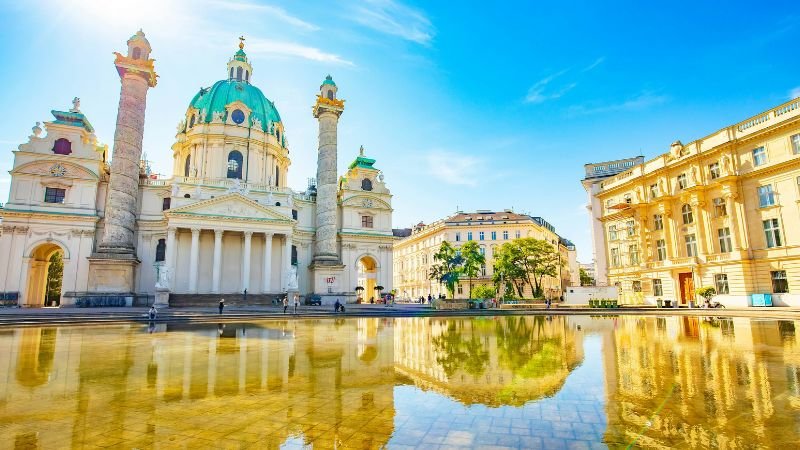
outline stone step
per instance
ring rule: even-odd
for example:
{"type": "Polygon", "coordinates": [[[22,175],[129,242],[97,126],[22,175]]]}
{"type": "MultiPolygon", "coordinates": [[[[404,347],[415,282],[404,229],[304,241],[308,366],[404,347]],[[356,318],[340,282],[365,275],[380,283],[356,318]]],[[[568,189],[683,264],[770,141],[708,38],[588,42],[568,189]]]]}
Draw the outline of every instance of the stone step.
{"type": "Polygon", "coordinates": [[[170,307],[214,307],[218,306],[220,299],[225,299],[225,306],[270,306],[274,304],[282,304],[283,294],[248,294],[246,297],[242,294],[170,294],[169,299],[169,303],[170,307]]]}

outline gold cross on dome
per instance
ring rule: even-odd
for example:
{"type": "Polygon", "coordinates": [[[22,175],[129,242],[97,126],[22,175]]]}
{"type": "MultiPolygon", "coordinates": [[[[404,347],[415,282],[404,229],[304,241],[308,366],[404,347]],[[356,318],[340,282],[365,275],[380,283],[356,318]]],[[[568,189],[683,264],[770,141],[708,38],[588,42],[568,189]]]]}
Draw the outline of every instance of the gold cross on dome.
{"type": "Polygon", "coordinates": [[[244,36],[240,36],[238,39],[240,40],[239,48],[243,50],[245,38],[244,36]]]}

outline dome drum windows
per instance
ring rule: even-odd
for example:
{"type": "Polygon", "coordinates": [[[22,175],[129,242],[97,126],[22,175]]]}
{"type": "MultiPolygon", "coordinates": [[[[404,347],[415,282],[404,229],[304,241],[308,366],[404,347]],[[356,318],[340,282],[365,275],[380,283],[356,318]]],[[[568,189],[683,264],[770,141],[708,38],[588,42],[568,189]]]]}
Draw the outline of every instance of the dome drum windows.
{"type": "Polygon", "coordinates": [[[239,151],[235,150],[228,153],[227,166],[227,179],[242,179],[243,163],[243,156],[239,151]]]}
{"type": "Polygon", "coordinates": [[[244,122],[245,118],[245,114],[240,109],[236,109],[232,111],[231,115],[231,119],[235,124],[240,125],[244,122]]]}

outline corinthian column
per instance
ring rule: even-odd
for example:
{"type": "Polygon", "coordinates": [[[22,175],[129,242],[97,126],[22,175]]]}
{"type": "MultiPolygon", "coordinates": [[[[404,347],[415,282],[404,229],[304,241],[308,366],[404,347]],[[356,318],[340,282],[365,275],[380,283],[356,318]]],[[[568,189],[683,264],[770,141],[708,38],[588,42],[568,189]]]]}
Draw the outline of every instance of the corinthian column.
{"type": "Polygon", "coordinates": [[[243,249],[242,253],[243,257],[242,266],[242,277],[241,279],[242,291],[249,289],[250,271],[251,247],[252,231],[246,231],[244,234],[243,249]]]}
{"type": "Polygon", "coordinates": [[[136,217],[136,203],[139,178],[139,165],[142,153],[142,143],[145,118],[146,96],[148,88],[156,86],[156,77],[152,59],[148,59],[151,47],[140,30],[128,42],[128,56],[116,53],[115,64],[121,79],[121,88],[114,140],[108,198],[105,210],[104,227],[98,253],[135,255],[134,236],[136,217]]]}
{"type": "Polygon", "coordinates": [[[200,228],[191,228],[191,237],[189,277],[189,293],[197,293],[198,289],[197,290],[198,272],[199,246],[200,228]]]}
{"type": "Polygon", "coordinates": [[[262,267],[263,271],[262,276],[262,293],[268,293],[271,288],[271,271],[273,233],[265,233],[265,241],[263,257],[263,263],[262,267]]]}
{"type": "Polygon", "coordinates": [[[214,229],[215,236],[214,241],[213,263],[212,272],[212,293],[219,293],[220,291],[221,256],[222,250],[222,239],[224,231],[221,229],[214,229]]]}

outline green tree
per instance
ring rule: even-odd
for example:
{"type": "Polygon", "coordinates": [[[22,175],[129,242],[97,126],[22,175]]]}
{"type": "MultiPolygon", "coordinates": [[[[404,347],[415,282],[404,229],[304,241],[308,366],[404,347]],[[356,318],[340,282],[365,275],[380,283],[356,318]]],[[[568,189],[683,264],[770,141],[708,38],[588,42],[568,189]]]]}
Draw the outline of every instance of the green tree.
{"type": "Polygon", "coordinates": [[[495,254],[495,271],[500,273],[504,279],[511,279],[521,296],[525,284],[530,287],[534,297],[541,297],[543,293],[542,282],[545,276],[556,277],[558,273],[558,268],[563,265],[563,261],[555,246],[548,241],[531,238],[520,238],[502,245],[495,254]]]}
{"type": "Polygon", "coordinates": [[[487,299],[495,297],[496,291],[494,287],[490,285],[479,285],[474,288],[472,292],[473,292],[474,298],[481,299],[487,299]]]}
{"type": "Polygon", "coordinates": [[[513,243],[516,241],[510,241],[497,248],[494,252],[494,266],[493,281],[501,294],[501,298],[505,298],[511,287],[515,288],[519,297],[523,296],[526,274],[522,267],[518,262],[522,257],[519,247],[513,243]]]}
{"type": "Polygon", "coordinates": [[[452,299],[454,298],[455,288],[460,278],[463,263],[463,259],[460,253],[445,240],[441,245],[439,250],[433,255],[434,263],[430,268],[429,278],[438,282],[444,284],[452,299]]]}
{"type": "Polygon", "coordinates": [[[585,269],[581,268],[579,270],[580,278],[580,282],[581,286],[591,286],[595,283],[593,278],[589,276],[585,269]]]}
{"type": "Polygon", "coordinates": [[[463,274],[468,278],[469,284],[469,298],[472,298],[472,286],[473,280],[478,274],[481,268],[485,263],[485,257],[480,251],[480,246],[474,241],[467,241],[460,249],[461,256],[463,259],[461,270],[463,274]]]}
{"type": "Polygon", "coordinates": [[[57,251],[50,257],[46,285],[46,299],[48,303],[52,301],[60,301],[62,287],[63,271],[63,261],[61,252],[57,251]]]}

